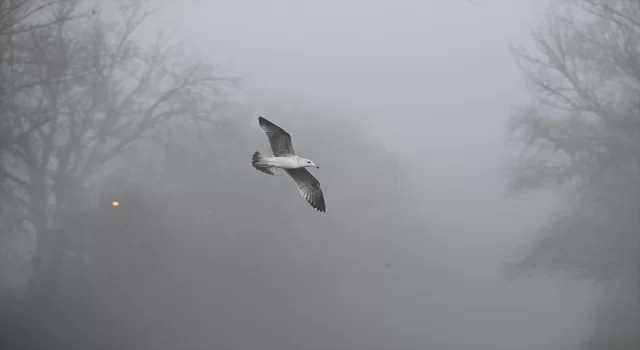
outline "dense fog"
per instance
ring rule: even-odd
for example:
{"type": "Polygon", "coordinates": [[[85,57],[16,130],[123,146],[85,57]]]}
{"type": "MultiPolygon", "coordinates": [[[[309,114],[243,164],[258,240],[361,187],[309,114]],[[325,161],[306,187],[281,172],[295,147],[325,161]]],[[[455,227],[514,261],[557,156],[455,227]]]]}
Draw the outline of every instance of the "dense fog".
{"type": "Polygon", "coordinates": [[[0,3],[1,72],[0,129],[1,188],[0,341],[8,349],[435,349],[550,350],[583,348],[594,332],[594,321],[620,314],[616,297],[603,298],[602,285],[563,274],[562,253],[548,254],[552,267],[526,251],[567,201],[557,186],[517,185],[529,179],[517,161],[518,150],[507,140],[514,135],[517,107],[538,101],[509,46],[543,47],[531,31],[548,22],[553,2],[495,0],[298,2],[290,0],[186,1],[8,1],[0,3]],[[273,177],[251,168],[251,156],[255,150],[271,156],[268,139],[257,123],[261,115],[289,132],[297,153],[321,166],[309,169],[322,185],[327,213],[316,212],[301,197],[293,180],[280,168],[273,177]],[[517,278],[510,279],[508,263],[514,261],[517,278]],[[527,277],[539,264],[544,271],[527,277]]]}

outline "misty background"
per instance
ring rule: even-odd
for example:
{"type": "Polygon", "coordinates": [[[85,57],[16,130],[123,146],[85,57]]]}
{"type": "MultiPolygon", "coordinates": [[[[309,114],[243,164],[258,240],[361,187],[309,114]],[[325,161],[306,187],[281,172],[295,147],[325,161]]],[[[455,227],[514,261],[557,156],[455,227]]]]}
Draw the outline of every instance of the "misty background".
{"type": "MultiPolygon", "coordinates": [[[[21,110],[59,116],[61,142],[50,141],[51,166],[18,165],[10,146],[2,153],[5,173],[29,179],[20,193],[20,180],[3,179],[3,260],[0,270],[4,309],[2,336],[13,348],[38,349],[53,343],[66,348],[193,349],[579,349],[593,332],[594,309],[602,297],[600,286],[561,275],[541,275],[509,281],[504,275],[503,263],[523,255],[522,248],[535,239],[536,230],[550,220],[560,198],[549,188],[506,199],[510,147],[506,142],[514,107],[532,101],[509,45],[533,45],[532,30],[545,21],[550,1],[510,1],[506,0],[397,2],[333,1],[312,2],[240,0],[211,2],[129,1],[131,7],[117,9],[116,2],[60,1],[70,12],[45,7],[49,14],[27,20],[57,29],[56,17],[72,23],[62,31],[34,29],[40,41],[11,32],[12,41],[3,41],[3,57],[46,57],[29,62],[41,69],[9,68],[2,81],[30,81],[25,72],[52,80],[109,70],[109,58],[122,57],[112,78],[97,73],[95,80],[75,78],[47,90],[2,90],[15,101],[44,100],[44,104],[21,102],[21,110]],[[262,115],[291,133],[297,152],[321,165],[312,171],[323,186],[328,212],[322,215],[309,208],[283,171],[271,177],[251,169],[250,156],[255,150],[268,151],[268,143],[256,120],[262,115]],[[66,145],[72,145],[73,113],[85,116],[97,133],[86,132],[87,142],[71,146],[68,178],[52,176],[42,210],[34,210],[36,174],[57,174],[66,145]],[[161,7],[132,32],[130,49],[119,43],[128,27],[110,27],[135,17],[135,5],[161,7]],[[125,78],[145,71],[156,56],[145,53],[164,45],[169,47],[149,81],[138,92],[136,82],[125,78]],[[164,100],[163,90],[182,85],[190,71],[194,82],[164,100]],[[34,270],[37,251],[51,267],[46,274],[34,270]],[[162,122],[143,122],[156,112],[162,122]],[[173,36],[158,40],[158,34],[173,31],[173,36]],[[120,104],[130,91],[134,102],[120,104]],[[43,249],[45,236],[56,242],[43,249]],[[55,62],[73,62],[61,69],[55,62]]],[[[28,153],[19,136],[25,133],[31,148],[45,147],[53,123],[49,120],[14,123],[23,116],[7,96],[4,143],[28,153]]]]}

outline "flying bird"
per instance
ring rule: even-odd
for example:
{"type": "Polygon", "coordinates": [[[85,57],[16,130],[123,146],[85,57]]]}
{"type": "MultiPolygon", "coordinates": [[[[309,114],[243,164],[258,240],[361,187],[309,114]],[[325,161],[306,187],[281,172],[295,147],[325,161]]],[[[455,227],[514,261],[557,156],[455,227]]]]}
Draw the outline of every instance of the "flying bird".
{"type": "Polygon", "coordinates": [[[294,151],[290,135],[286,131],[264,118],[258,117],[259,124],[267,136],[273,153],[273,157],[265,157],[261,152],[257,151],[253,154],[251,165],[256,169],[267,174],[274,175],[278,168],[284,169],[293,179],[297,186],[300,194],[312,207],[321,212],[326,212],[324,196],[319,181],[305,168],[310,167],[320,168],[312,161],[298,156],[294,151]]]}

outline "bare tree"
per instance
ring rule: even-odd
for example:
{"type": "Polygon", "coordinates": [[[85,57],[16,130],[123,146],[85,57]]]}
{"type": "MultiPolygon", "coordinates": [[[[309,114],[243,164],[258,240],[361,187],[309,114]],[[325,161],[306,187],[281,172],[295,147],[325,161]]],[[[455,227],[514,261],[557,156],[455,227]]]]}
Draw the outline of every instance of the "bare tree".
{"type": "Polygon", "coordinates": [[[192,59],[184,54],[184,47],[170,44],[167,35],[161,35],[148,47],[133,40],[134,33],[154,11],[140,1],[122,1],[117,8],[123,20],[111,23],[97,14],[88,17],[76,16],[81,1],[61,1],[47,11],[52,18],[75,18],[71,20],[59,20],[49,27],[34,30],[11,46],[9,72],[11,97],[6,99],[4,108],[12,123],[13,135],[33,130],[5,150],[6,165],[2,175],[12,183],[12,196],[37,230],[38,246],[34,259],[34,285],[40,285],[55,275],[55,267],[59,265],[60,243],[70,239],[63,230],[52,230],[62,218],[59,214],[72,207],[80,189],[89,184],[98,173],[141,140],[152,136],[164,126],[174,123],[214,123],[214,112],[223,102],[220,97],[226,83],[237,84],[238,78],[217,76],[213,65],[192,59]],[[38,123],[45,116],[49,122],[34,128],[38,123]]]}
{"type": "MultiPolygon", "coordinates": [[[[84,13],[80,12],[74,13],[74,6],[64,6],[71,2],[67,0],[52,0],[48,1],[32,0],[2,0],[0,4],[0,73],[3,79],[0,83],[0,103],[12,97],[12,89],[16,87],[10,82],[10,76],[6,76],[16,64],[21,63],[15,55],[14,45],[24,40],[24,36],[33,33],[37,30],[49,28],[54,25],[93,13],[94,9],[84,13]],[[58,11],[54,17],[42,16],[43,13],[57,6],[61,6],[68,11],[58,11]]],[[[43,118],[22,129],[15,128],[11,123],[9,116],[3,114],[0,120],[0,148],[9,147],[15,143],[21,142],[23,136],[38,128],[48,121],[47,117],[43,118]]]]}
{"type": "Polygon", "coordinates": [[[571,208],[566,212],[558,213],[558,218],[542,229],[541,238],[519,266],[544,266],[548,268],[575,271],[581,275],[593,277],[611,277],[615,267],[635,259],[632,245],[625,239],[637,239],[638,235],[631,231],[636,230],[638,205],[636,193],[640,166],[638,133],[640,129],[640,66],[638,49],[640,42],[640,26],[634,24],[627,14],[640,13],[640,4],[624,1],[575,0],[583,10],[576,15],[576,7],[564,7],[564,14],[550,18],[549,23],[533,35],[538,53],[532,55],[524,50],[514,50],[518,62],[533,94],[532,104],[521,109],[513,116],[510,126],[512,141],[524,146],[521,155],[510,169],[509,188],[511,195],[543,188],[561,187],[565,191],[571,208]],[[589,18],[580,20],[586,13],[591,14],[589,18]],[[615,256],[603,257],[607,252],[615,256]],[[607,250],[604,245],[612,245],[607,250]]]}
{"type": "MultiPolygon", "coordinates": [[[[29,21],[34,13],[32,8],[36,1],[29,0],[4,0],[0,2],[0,156],[1,158],[3,149],[10,147],[23,138],[26,134],[42,125],[42,123],[35,124],[13,136],[12,121],[3,113],[4,109],[4,102],[10,97],[8,92],[9,88],[5,74],[8,67],[11,63],[7,54],[11,51],[10,47],[18,35],[26,33],[30,30],[34,29],[37,25],[29,21]]],[[[49,6],[46,3],[36,8],[49,6]]],[[[0,186],[2,183],[3,178],[0,178],[0,186]]],[[[0,191],[0,198],[4,197],[0,191]]],[[[2,162],[0,162],[0,167],[2,167],[2,162]]]]}
{"type": "MultiPolygon", "coordinates": [[[[26,136],[51,121],[46,114],[40,113],[16,115],[8,112],[8,108],[12,105],[12,100],[21,89],[38,84],[38,81],[21,81],[17,83],[13,81],[15,69],[20,69],[30,65],[28,61],[21,61],[16,45],[22,43],[38,30],[46,30],[57,24],[76,19],[89,16],[95,13],[95,9],[90,8],[85,11],[74,11],[73,2],[68,0],[1,0],[0,5],[0,168],[4,167],[9,160],[1,155],[6,151],[25,141],[26,136]],[[50,12],[57,7],[66,8],[67,11],[50,12]]],[[[7,200],[13,197],[11,191],[7,189],[7,181],[0,170],[0,211],[3,204],[10,204],[4,208],[12,208],[12,202],[7,200]]],[[[15,211],[5,210],[0,225],[0,230],[11,230],[20,220],[11,220],[16,215],[15,211]]]]}
{"type": "Polygon", "coordinates": [[[515,56],[532,94],[531,103],[517,111],[511,120],[510,133],[513,142],[522,147],[522,152],[510,168],[509,190],[512,195],[545,188],[557,189],[566,198],[565,207],[556,211],[554,219],[540,229],[538,237],[519,259],[509,264],[507,272],[513,276],[536,271],[560,271],[616,286],[623,280],[627,295],[640,298],[640,137],[640,5],[637,1],[613,0],[573,0],[562,2],[544,25],[533,34],[535,50],[514,49],[515,56]]]}

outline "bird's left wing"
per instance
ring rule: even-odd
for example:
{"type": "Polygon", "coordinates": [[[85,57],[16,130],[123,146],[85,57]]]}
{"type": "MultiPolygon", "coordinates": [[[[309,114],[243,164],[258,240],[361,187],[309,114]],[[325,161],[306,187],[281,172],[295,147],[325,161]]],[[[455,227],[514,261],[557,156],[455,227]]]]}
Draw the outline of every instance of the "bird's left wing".
{"type": "Polygon", "coordinates": [[[295,155],[290,135],[286,131],[263,117],[259,117],[258,120],[260,126],[268,137],[270,145],[272,149],[274,156],[279,157],[295,155]]]}
{"type": "Polygon", "coordinates": [[[294,180],[299,190],[300,195],[315,209],[321,212],[325,212],[326,210],[325,202],[322,189],[318,180],[305,168],[300,168],[296,169],[284,169],[294,180]]]}

